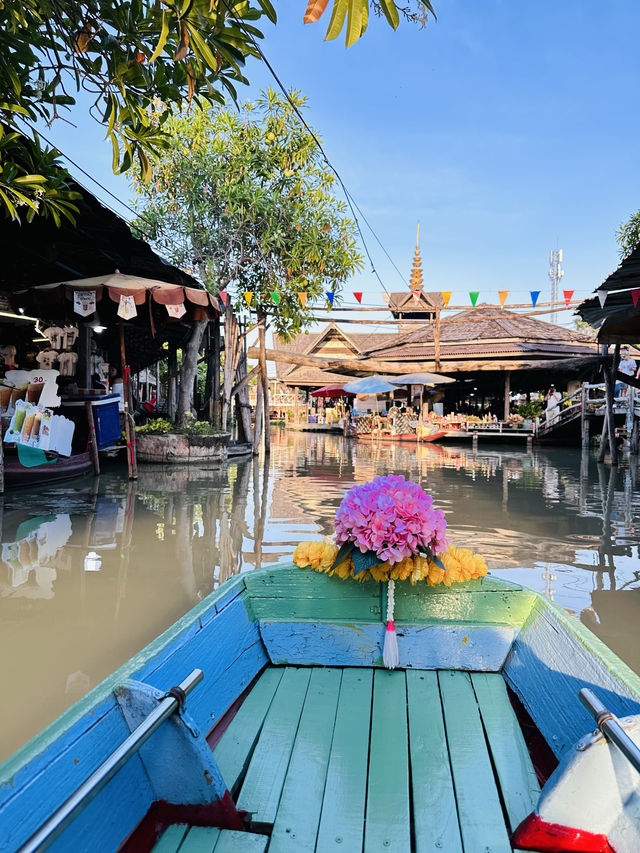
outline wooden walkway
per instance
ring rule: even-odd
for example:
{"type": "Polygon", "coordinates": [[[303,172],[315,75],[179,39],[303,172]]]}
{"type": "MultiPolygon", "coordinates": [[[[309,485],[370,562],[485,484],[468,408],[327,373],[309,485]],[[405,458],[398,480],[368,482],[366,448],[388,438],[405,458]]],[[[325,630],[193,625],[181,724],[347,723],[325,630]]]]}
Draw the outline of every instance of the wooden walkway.
{"type": "Polygon", "coordinates": [[[265,670],[214,749],[214,755],[239,808],[251,813],[253,830],[270,836],[267,853],[422,853],[426,851],[453,853],[512,853],[509,835],[537,802],[539,786],[501,674],[442,671],[272,667],[265,670]]]}

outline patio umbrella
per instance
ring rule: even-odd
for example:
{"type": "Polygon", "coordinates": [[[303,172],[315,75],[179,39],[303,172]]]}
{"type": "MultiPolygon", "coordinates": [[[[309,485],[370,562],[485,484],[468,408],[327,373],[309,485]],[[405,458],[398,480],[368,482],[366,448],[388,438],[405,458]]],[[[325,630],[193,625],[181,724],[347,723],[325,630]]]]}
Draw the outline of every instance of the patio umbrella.
{"type": "Polygon", "coordinates": [[[404,385],[434,385],[455,382],[455,379],[445,376],[428,372],[419,372],[415,373],[405,374],[399,376],[395,376],[390,379],[392,382],[404,385]]]}
{"type": "Polygon", "coordinates": [[[312,397],[334,398],[339,397],[352,397],[356,394],[345,390],[343,385],[328,385],[311,392],[312,397]]]}
{"type": "Polygon", "coordinates": [[[343,386],[345,391],[359,395],[366,395],[384,393],[397,390],[397,385],[394,384],[385,377],[374,375],[372,376],[359,378],[351,381],[343,386]]]}

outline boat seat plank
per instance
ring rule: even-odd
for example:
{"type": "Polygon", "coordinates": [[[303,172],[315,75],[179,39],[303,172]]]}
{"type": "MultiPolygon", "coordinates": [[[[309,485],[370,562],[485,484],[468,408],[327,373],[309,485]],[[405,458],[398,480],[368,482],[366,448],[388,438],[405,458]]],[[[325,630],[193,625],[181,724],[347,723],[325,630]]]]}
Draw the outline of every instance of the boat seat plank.
{"type": "Polygon", "coordinates": [[[343,673],[325,787],[321,816],[316,845],[316,853],[344,853],[348,851],[361,851],[363,844],[371,708],[373,681],[373,671],[369,669],[345,669],[343,673]]]}
{"type": "Polygon", "coordinates": [[[374,676],[370,745],[370,755],[364,849],[364,853],[407,853],[411,848],[406,683],[404,671],[383,671],[377,670],[374,676]]]}
{"type": "Polygon", "coordinates": [[[505,682],[500,675],[485,673],[474,673],[471,677],[488,740],[492,758],[497,774],[510,826],[512,832],[534,808],[538,801],[540,790],[535,771],[525,743],[523,735],[508,697],[505,682]]]}
{"type": "Polygon", "coordinates": [[[438,673],[448,744],[462,838],[465,853],[484,853],[488,849],[493,853],[512,853],[498,792],[489,756],[477,702],[469,674],[460,671],[448,670],[438,673]]]}
{"type": "Polygon", "coordinates": [[[186,835],[179,848],[179,853],[214,853],[221,833],[221,829],[210,827],[192,827],[186,835]]]}
{"type": "Polygon", "coordinates": [[[159,838],[153,848],[152,853],[176,853],[189,829],[188,825],[182,824],[175,824],[168,827],[159,838]]]}
{"type": "Polygon", "coordinates": [[[318,668],[312,671],[298,730],[283,788],[269,847],[270,853],[314,853],[334,727],[342,674],[342,669],[318,668]]]}
{"type": "Polygon", "coordinates": [[[220,834],[214,853],[265,853],[269,839],[268,836],[245,832],[230,830],[223,830],[220,834]]]}
{"type": "Polygon", "coordinates": [[[450,853],[463,853],[456,802],[439,690],[437,673],[433,671],[406,670],[408,708],[414,833],[416,853],[441,850],[450,853]]]}
{"type": "Polygon", "coordinates": [[[247,696],[213,750],[214,757],[229,791],[233,794],[248,765],[267,713],[283,674],[284,669],[268,667],[262,674],[247,696]]]}
{"type": "Polygon", "coordinates": [[[273,824],[275,818],[310,678],[311,669],[287,668],[282,677],[268,712],[238,797],[237,807],[251,813],[253,822],[259,824],[273,824]]]}

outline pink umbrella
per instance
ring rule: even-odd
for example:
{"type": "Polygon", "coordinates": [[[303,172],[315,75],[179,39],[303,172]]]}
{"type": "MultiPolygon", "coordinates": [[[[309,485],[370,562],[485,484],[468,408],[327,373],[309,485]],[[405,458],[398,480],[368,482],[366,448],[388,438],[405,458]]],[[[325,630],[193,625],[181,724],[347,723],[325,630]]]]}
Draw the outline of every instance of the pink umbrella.
{"type": "Polygon", "coordinates": [[[339,397],[352,397],[356,396],[355,394],[344,390],[343,385],[328,385],[311,392],[312,397],[334,398],[339,397]]]}

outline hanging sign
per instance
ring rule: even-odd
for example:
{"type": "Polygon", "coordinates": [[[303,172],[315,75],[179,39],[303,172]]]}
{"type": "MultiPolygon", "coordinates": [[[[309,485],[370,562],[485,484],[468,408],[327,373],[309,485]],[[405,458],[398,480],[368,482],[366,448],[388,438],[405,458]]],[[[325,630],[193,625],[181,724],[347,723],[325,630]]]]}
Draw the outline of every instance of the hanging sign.
{"type": "Polygon", "coordinates": [[[539,298],[541,291],[530,291],[531,300],[532,302],[532,306],[535,307],[539,298]]]}
{"type": "Polygon", "coordinates": [[[603,290],[596,291],[599,301],[601,309],[602,308],[604,307],[608,295],[607,291],[603,290]]]}
{"type": "Polygon", "coordinates": [[[137,311],[134,298],[132,295],[127,295],[121,294],[120,296],[119,305],[117,313],[122,319],[128,320],[137,316],[137,311]]]}
{"type": "Polygon", "coordinates": [[[180,319],[186,312],[186,310],[183,303],[175,305],[171,305],[167,304],[166,307],[169,317],[176,319],[180,319]]]}
{"type": "Polygon", "coordinates": [[[280,297],[280,296],[279,292],[275,291],[276,292],[270,292],[270,294],[274,304],[277,306],[279,305],[280,297]]]}
{"type": "Polygon", "coordinates": [[[443,300],[445,309],[448,306],[452,293],[451,291],[444,291],[446,292],[441,292],[441,296],[443,300]]]}
{"type": "Polygon", "coordinates": [[[502,290],[498,291],[500,303],[501,308],[504,308],[505,303],[509,293],[509,290],[502,290]]]}
{"type": "Polygon", "coordinates": [[[325,292],[326,295],[331,307],[333,306],[335,294],[332,292],[325,292]]]}
{"type": "Polygon", "coordinates": [[[564,290],[563,293],[565,304],[568,309],[569,306],[574,293],[574,290],[564,290]]]}
{"type": "Polygon", "coordinates": [[[353,294],[358,302],[359,303],[363,302],[362,301],[363,292],[353,292],[353,294]]]}
{"type": "Polygon", "coordinates": [[[631,292],[633,303],[634,308],[637,307],[639,296],[640,298],[640,289],[632,289],[631,292]]]}
{"type": "Polygon", "coordinates": [[[301,304],[303,308],[305,307],[306,303],[307,296],[307,292],[298,292],[298,297],[301,304]]]}
{"type": "Polygon", "coordinates": [[[474,292],[469,292],[469,296],[473,307],[475,307],[479,296],[479,292],[477,291],[472,291],[474,292]]]}
{"type": "Polygon", "coordinates": [[[87,316],[94,313],[96,309],[96,291],[90,290],[86,291],[74,291],[74,312],[82,316],[87,316]]]}
{"type": "Polygon", "coordinates": [[[252,298],[253,296],[253,292],[244,291],[244,296],[246,303],[249,308],[251,307],[252,298]]]}

